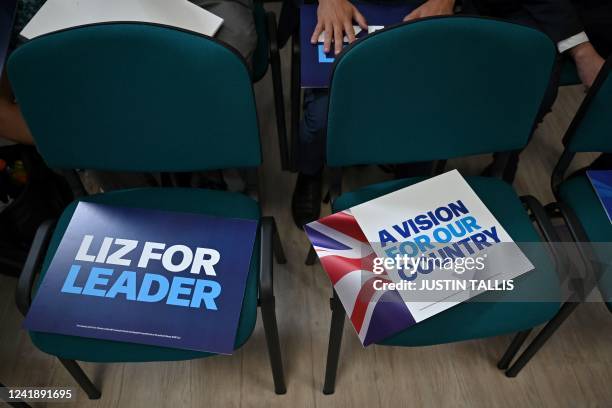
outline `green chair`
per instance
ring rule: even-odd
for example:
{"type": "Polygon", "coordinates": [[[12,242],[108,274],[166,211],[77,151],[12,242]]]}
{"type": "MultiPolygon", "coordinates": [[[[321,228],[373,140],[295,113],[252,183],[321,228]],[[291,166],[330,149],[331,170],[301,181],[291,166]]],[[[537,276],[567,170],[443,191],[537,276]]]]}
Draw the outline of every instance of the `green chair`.
{"type": "MultiPolygon", "coordinates": [[[[246,64],[236,52],[213,39],[189,32],[149,24],[127,23],[93,25],[61,31],[40,37],[27,43],[14,52],[8,63],[9,78],[41,154],[50,167],[61,169],[92,169],[106,171],[170,172],[197,171],[235,167],[252,169],[261,163],[259,132],[251,79],[246,64]]],[[[58,220],[44,223],[37,233],[18,285],[17,302],[22,314],[28,311],[36,275],[44,276],[78,202],[82,201],[259,220],[260,225],[252,259],[235,344],[236,350],[248,340],[255,326],[258,305],[261,309],[276,394],[286,392],[277,327],[272,280],[272,250],[280,263],[285,261],[273,218],[261,216],[259,203],[242,194],[200,189],[160,188],[139,188],[81,197],[69,205],[58,220]]],[[[98,398],[100,393],[77,364],[77,360],[95,362],[132,362],[182,360],[207,357],[213,354],[45,333],[30,332],[32,342],[41,350],[57,357],[91,398],[98,398]]]]}
{"type": "Polygon", "coordinates": [[[596,284],[599,289],[608,308],[612,313],[612,272],[610,268],[612,261],[608,247],[612,241],[612,226],[600,201],[584,171],[580,171],[567,177],[566,172],[578,152],[600,152],[608,154],[612,153],[612,123],[609,118],[612,113],[612,58],[608,58],[573,119],[563,139],[565,148],[552,175],[551,183],[557,202],[546,207],[551,215],[563,219],[579,249],[585,262],[586,270],[583,292],[588,293],[596,284]]]}
{"type": "MultiPolygon", "coordinates": [[[[348,166],[371,164],[386,164],[444,160],[448,158],[495,152],[509,152],[523,148],[527,143],[550,78],[555,58],[555,47],[547,36],[531,28],[484,18],[454,16],[426,19],[382,30],[348,47],[335,62],[331,84],[327,134],[327,161],[332,173],[332,211],[337,212],[418,182],[424,178],[412,178],[375,184],[341,195],[341,168],[348,166]]],[[[522,243],[542,242],[532,219],[547,240],[553,241],[557,238],[542,206],[531,196],[519,198],[510,185],[501,180],[506,159],[492,170],[497,177],[466,177],[467,181],[534,264],[536,269],[515,279],[515,291],[499,294],[487,293],[426,320],[379,343],[388,346],[423,346],[519,332],[498,366],[505,370],[532,328],[553,319],[559,309],[560,286],[555,267],[549,256],[522,243]]],[[[345,313],[335,293],[331,301],[332,314],[327,363],[323,392],[328,395],[334,391],[345,313]]],[[[514,377],[519,371],[510,369],[507,374],[514,377]]]]}

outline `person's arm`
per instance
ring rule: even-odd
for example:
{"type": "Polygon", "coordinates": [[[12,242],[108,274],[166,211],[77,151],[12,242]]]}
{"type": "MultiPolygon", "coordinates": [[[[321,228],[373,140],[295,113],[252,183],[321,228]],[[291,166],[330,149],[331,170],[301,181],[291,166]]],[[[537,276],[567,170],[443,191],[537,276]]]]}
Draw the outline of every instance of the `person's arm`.
{"type": "Polygon", "coordinates": [[[568,52],[573,59],[576,65],[578,74],[582,82],[587,88],[591,87],[595,79],[599,73],[605,62],[589,41],[585,41],[575,46],[568,50],[568,52]]]}
{"type": "Polygon", "coordinates": [[[544,32],[548,34],[557,45],[559,52],[563,52],[567,50],[567,44],[571,43],[571,38],[577,35],[577,39],[584,34],[584,28],[574,8],[569,0],[522,0],[521,4],[527,12],[544,32]]]}
{"type": "Polygon", "coordinates": [[[403,21],[409,21],[420,18],[442,15],[452,15],[454,10],[455,0],[429,0],[414,10],[405,17],[403,21]]]}
{"type": "Polygon", "coordinates": [[[599,55],[589,41],[582,23],[572,4],[567,0],[523,0],[522,4],[529,13],[549,36],[556,42],[559,53],[569,55],[576,64],[579,77],[585,86],[590,87],[595,79],[604,63],[604,59],[599,55]]]}
{"type": "Polygon", "coordinates": [[[349,43],[355,42],[355,33],[353,27],[353,19],[357,22],[361,28],[367,31],[368,26],[366,20],[356,7],[346,0],[319,0],[319,4],[317,12],[318,20],[315,29],[311,38],[311,43],[316,44],[321,33],[324,33],[324,52],[330,52],[332,39],[333,37],[335,54],[339,54],[342,50],[344,34],[346,34],[349,43]]]}

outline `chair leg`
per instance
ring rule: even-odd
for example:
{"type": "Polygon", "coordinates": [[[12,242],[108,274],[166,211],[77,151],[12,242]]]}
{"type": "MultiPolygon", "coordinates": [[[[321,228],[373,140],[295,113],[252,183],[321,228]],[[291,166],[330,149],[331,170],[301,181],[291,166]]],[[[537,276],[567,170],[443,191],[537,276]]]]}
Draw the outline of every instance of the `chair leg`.
{"type": "Polygon", "coordinates": [[[281,169],[284,171],[290,170],[292,166],[290,163],[289,153],[289,149],[287,141],[287,128],[284,107],[284,101],[282,85],[280,61],[278,55],[271,60],[272,73],[273,89],[275,102],[277,122],[277,128],[281,162],[281,169]]]}
{"type": "Polygon", "coordinates": [[[66,170],[61,172],[62,176],[65,178],[75,198],[83,197],[88,195],[88,193],[79,174],[78,170],[66,170]]]}
{"type": "MultiPolygon", "coordinates": [[[[260,193],[259,178],[257,169],[251,168],[245,169],[239,171],[241,177],[244,183],[244,193],[248,196],[257,201],[260,201],[260,193]]],[[[221,173],[221,178],[223,178],[222,171],[221,173]]]]}
{"type": "Polygon", "coordinates": [[[529,329],[524,331],[518,332],[514,338],[506,351],[496,366],[500,369],[506,370],[509,366],[512,360],[520,349],[529,335],[533,329],[529,329]]]}
{"type": "Polygon", "coordinates": [[[552,320],[547,323],[517,360],[506,372],[506,377],[516,377],[522,369],[545,343],[554,333],[574,310],[578,306],[579,302],[567,301],[561,308],[552,320]]]}
{"type": "Polygon", "coordinates": [[[277,32],[276,19],[274,13],[267,13],[270,47],[270,51],[269,60],[272,71],[272,77],[277,127],[278,139],[280,152],[281,168],[284,171],[289,170],[291,166],[289,162],[289,154],[287,142],[287,129],[285,113],[284,96],[283,90],[280,58],[277,37],[277,32]]]}
{"type": "Polygon", "coordinates": [[[83,390],[87,393],[88,397],[92,400],[96,400],[101,397],[101,393],[95,386],[80,367],[75,360],[70,360],[59,358],[59,359],[62,364],[67,370],[83,390]]]}
{"type": "Polygon", "coordinates": [[[315,264],[317,257],[316,251],[315,251],[313,246],[311,244],[305,263],[306,265],[311,266],[315,264]]]}
{"type": "Polygon", "coordinates": [[[6,402],[6,405],[7,403],[9,407],[16,408],[31,408],[31,406],[25,402],[21,401],[15,401],[11,402],[6,402]]]}
{"type": "Polygon", "coordinates": [[[292,171],[296,171],[299,153],[298,149],[299,133],[299,128],[301,108],[300,64],[300,54],[299,33],[299,27],[298,27],[292,37],[292,49],[290,97],[291,101],[291,118],[290,161],[292,171]]]}
{"type": "Polygon", "coordinates": [[[274,299],[271,300],[266,302],[262,302],[261,307],[262,317],[266,339],[268,351],[273,377],[276,394],[286,394],[286,389],[280,344],[275,309],[274,299]]]}
{"type": "Polygon", "coordinates": [[[345,316],[345,312],[335,293],[334,296],[330,301],[332,311],[332,315],[328,350],[323,393],[327,395],[333,394],[335,390],[335,384],[341,346],[343,331],[345,316]]]}
{"type": "Polygon", "coordinates": [[[261,249],[259,292],[259,300],[266,339],[275,388],[276,394],[282,394],[286,393],[286,387],[284,377],[280,344],[275,309],[275,300],[273,286],[273,253],[274,241],[278,238],[275,223],[273,217],[263,217],[261,221],[260,231],[261,235],[260,243],[261,249]]]}
{"type": "MultiPolygon", "coordinates": [[[[0,402],[4,402],[9,405],[8,406],[16,408],[30,408],[30,405],[22,401],[16,401],[14,400],[9,402],[8,399],[8,391],[6,391],[6,395],[4,395],[0,394],[0,402]],[[6,402],[2,399],[6,397],[6,402]]],[[[0,383],[0,388],[6,388],[5,384],[0,383]]]]}
{"type": "Polygon", "coordinates": [[[286,256],[284,250],[278,229],[275,223],[272,239],[272,243],[274,255],[277,263],[280,264],[286,264],[287,262],[286,256]]]}

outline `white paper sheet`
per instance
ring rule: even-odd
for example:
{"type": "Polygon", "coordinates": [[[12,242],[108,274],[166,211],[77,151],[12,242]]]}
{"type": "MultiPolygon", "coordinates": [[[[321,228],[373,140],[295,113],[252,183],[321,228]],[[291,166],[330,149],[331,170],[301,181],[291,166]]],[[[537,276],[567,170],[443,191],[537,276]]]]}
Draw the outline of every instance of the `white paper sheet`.
{"type": "Polygon", "coordinates": [[[223,23],[223,19],[186,0],[48,0],[20,33],[25,39],[31,39],[55,31],[83,25],[107,22],[122,21],[154,23],[171,26],[192,31],[209,36],[214,36],[223,23]]]}

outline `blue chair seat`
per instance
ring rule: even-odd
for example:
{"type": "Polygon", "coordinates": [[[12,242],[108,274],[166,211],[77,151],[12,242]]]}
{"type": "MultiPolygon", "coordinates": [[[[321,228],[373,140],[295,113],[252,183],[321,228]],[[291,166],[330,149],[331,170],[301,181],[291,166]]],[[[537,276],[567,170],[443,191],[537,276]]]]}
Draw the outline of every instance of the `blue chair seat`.
{"type": "MultiPolygon", "coordinates": [[[[606,243],[612,241],[612,226],[604,209],[589,180],[586,175],[570,178],[559,185],[559,200],[571,208],[580,221],[589,240],[594,243],[606,243]]],[[[612,274],[610,270],[604,270],[598,282],[598,287],[609,310],[612,311],[612,274]]],[[[612,260],[608,251],[596,244],[594,247],[597,255],[602,258],[602,263],[610,264],[612,260]]]]}
{"type": "MultiPolygon", "coordinates": [[[[200,189],[158,188],[142,188],[105,193],[81,198],[80,201],[117,205],[121,206],[196,213],[219,216],[260,220],[260,210],[257,202],[242,194],[200,189]]],[[[145,345],[37,332],[29,332],[33,343],[42,351],[62,358],[94,362],[123,362],[174,361],[207,357],[214,354],[145,345]]],[[[236,349],[240,347],[248,340],[255,326],[257,314],[258,282],[259,272],[259,236],[256,241],[250,267],[235,344],[236,349]]],[[[74,201],[68,206],[59,219],[48,249],[41,275],[43,277],[56,251],[78,202],[74,201]]]]}
{"type": "MultiPolygon", "coordinates": [[[[426,320],[383,341],[379,344],[397,346],[423,346],[492,336],[504,333],[511,333],[534,327],[551,319],[557,312],[559,308],[560,289],[557,275],[549,257],[544,250],[538,249],[533,245],[521,245],[521,243],[542,242],[533,226],[520,200],[510,185],[500,180],[486,177],[467,177],[467,182],[519,246],[534,265],[535,269],[515,279],[514,291],[504,292],[488,292],[478,296],[478,301],[465,302],[426,320]]],[[[340,196],[334,203],[334,212],[343,210],[423,180],[421,177],[390,181],[369,186],[340,196]]]]}

